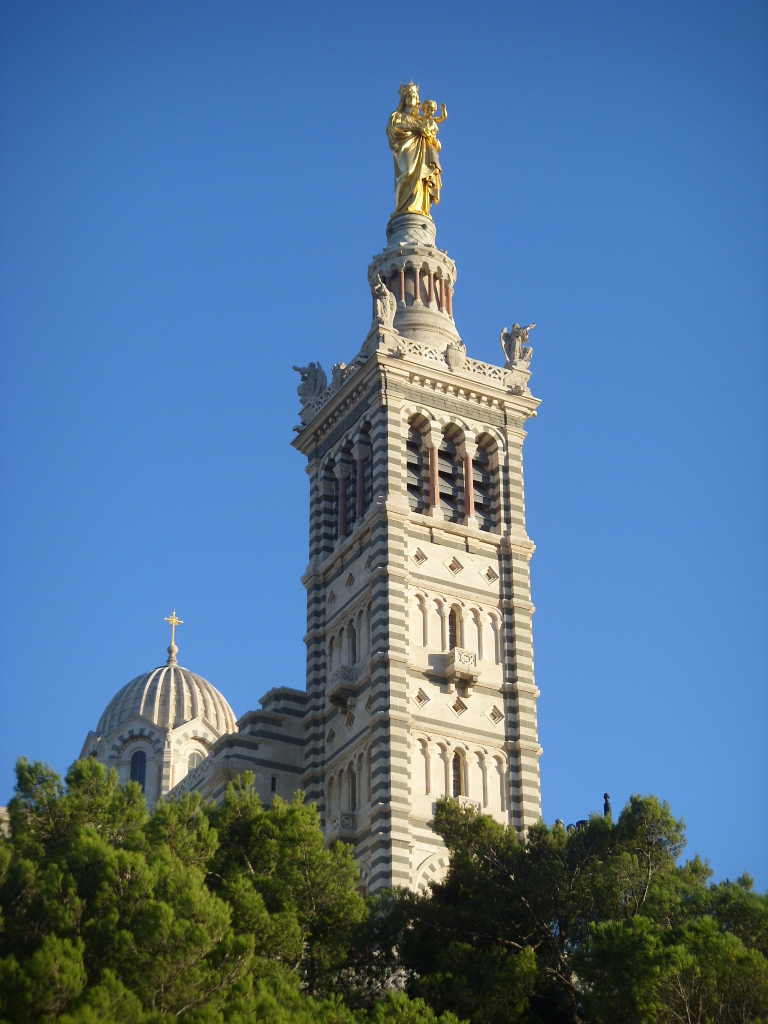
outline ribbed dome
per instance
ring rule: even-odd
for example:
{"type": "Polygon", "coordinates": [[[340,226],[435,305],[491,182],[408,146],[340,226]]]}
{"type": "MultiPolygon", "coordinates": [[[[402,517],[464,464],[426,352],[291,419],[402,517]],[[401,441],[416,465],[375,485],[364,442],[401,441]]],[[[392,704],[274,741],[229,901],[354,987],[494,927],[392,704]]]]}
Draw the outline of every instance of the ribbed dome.
{"type": "Polygon", "coordinates": [[[215,687],[205,679],[176,664],[167,664],[135,678],[120,690],[108,705],[99,721],[97,731],[100,736],[107,736],[134,715],[139,714],[162,728],[175,728],[200,716],[219,734],[237,732],[236,718],[228,703],[215,687]]]}

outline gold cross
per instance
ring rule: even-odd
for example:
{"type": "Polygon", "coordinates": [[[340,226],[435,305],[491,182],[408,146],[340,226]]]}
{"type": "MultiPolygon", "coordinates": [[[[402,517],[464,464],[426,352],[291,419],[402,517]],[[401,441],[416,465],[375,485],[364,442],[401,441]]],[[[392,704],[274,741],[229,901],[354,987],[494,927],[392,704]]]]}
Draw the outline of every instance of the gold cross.
{"type": "Polygon", "coordinates": [[[175,607],[172,614],[170,617],[165,617],[164,621],[170,623],[172,627],[172,636],[171,643],[174,644],[175,640],[175,629],[177,625],[183,624],[183,620],[181,620],[176,616],[175,607]]]}

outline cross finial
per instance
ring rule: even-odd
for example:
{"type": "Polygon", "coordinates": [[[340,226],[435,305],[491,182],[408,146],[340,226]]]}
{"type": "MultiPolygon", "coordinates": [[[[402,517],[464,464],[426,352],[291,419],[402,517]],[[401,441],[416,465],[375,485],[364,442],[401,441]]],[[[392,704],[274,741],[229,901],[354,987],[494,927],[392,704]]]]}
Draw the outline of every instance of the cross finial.
{"type": "Polygon", "coordinates": [[[171,624],[172,629],[172,633],[171,644],[175,644],[175,630],[176,626],[183,624],[183,620],[181,620],[176,616],[175,607],[170,617],[165,617],[165,621],[171,624]]]}
{"type": "Polygon", "coordinates": [[[176,665],[176,654],[178,653],[178,649],[175,643],[175,629],[177,625],[183,624],[183,620],[181,620],[176,616],[175,607],[172,614],[170,617],[165,617],[165,621],[171,624],[172,630],[172,634],[171,643],[167,649],[169,656],[168,661],[168,665],[176,665]]]}

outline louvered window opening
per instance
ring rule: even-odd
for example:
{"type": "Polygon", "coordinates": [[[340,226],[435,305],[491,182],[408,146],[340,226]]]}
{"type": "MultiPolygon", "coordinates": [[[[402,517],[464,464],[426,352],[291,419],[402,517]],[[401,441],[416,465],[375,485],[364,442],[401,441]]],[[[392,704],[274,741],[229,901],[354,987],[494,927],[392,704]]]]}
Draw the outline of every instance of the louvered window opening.
{"type": "Polygon", "coordinates": [[[350,475],[347,479],[346,494],[346,505],[347,535],[352,533],[356,521],[357,511],[357,481],[356,464],[353,459],[351,462],[351,470],[350,475]]]}
{"type": "Polygon", "coordinates": [[[138,782],[141,788],[144,792],[146,783],[146,763],[147,759],[144,751],[139,750],[134,752],[130,761],[130,781],[138,782]]]}
{"type": "Polygon", "coordinates": [[[428,482],[429,476],[428,451],[424,443],[423,438],[419,431],[415,429],[410,429],[406,444],[406,468],[408,499],[410,510],[422,514],[427,512],[429,507],[429,489],[428,482]]]}
{"type": "Polygon", "coordinates": [[[446,520],[453,522],[460,522],[463,518],[464,512],[463,465],[455,445],[445,437],[440,446],[438,457],[438,472],[440,507],[446,520]]]}
{"type": "Polygon", "coordinates": [[[493,470],[488,453],[482,447],[478,447],[477,452],[473,460],[473,476],[474,510],[480,530],[491,531],[495,528],[495,511],[496,501],[493,470]]]}

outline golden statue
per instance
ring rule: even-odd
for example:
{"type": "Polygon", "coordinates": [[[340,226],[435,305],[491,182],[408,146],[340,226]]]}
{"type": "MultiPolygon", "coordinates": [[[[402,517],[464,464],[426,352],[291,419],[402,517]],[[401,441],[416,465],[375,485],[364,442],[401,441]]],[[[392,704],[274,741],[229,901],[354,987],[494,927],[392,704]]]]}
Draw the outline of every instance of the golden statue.
{"type": "Polygon", "coordinates": [[[441,184],[441,167],[439,157],[441,145],[437,138],[438,124],[447,118],[446,106],[441,104],[441,116],[435,117],[437,103],[431,99],[420,103],[418,88],[412,81],[400,87],[400,103],[389,119],[386,131],[394,157],[395,183],[395,209],[392,217],[406,213],[416,213],[429,217],[431,204],[439,205],[441,184]]]}

